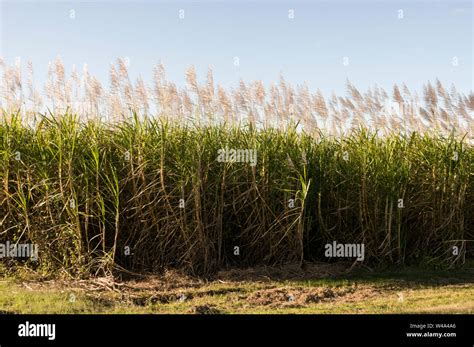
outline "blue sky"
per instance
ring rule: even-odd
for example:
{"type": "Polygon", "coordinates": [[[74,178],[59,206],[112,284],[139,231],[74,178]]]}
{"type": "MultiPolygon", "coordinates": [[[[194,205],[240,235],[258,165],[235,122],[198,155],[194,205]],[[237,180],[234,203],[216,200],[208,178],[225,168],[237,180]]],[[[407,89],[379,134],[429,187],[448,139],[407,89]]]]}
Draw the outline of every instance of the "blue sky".
{"type": "Polygon", "coordinates": [[[468,93],[473,89],[473,17],[471,1],[296,1],[143,1],[136,2],[118,1],[0,1],[1,42],[0,53],[10,64],[17,57],[33,61],[37,82],[44,82],[48,62],[61,55],[69,72],[74,63],[80,68],[84,62],[88,63],[90,71],[108,85],[109,63],[119,57],[129,57],[132,78],[142,75],[146,81],[151,81],[152,66],[160,60],[165,64],[168,79],[184,86],[186,68],[194,63],[200,78],[204,79],[208,67],[213,68],[215,82],[228,87],[237,86],[239,78],[249,81],[259,79],[267,84],[278,79],[281,71],[287,81],[296,85],[306,82],[312,90],[319,88],[327,94],[345,92],[345,82],[348,77],[361,91],[376,84],[389,89],[395,83],[405,82],[410,88],[421,90],[423,83],[438,78],[446,85],[454,83],[461,92],[468,93]],[[239,57],[240,67],[234,67],[234,57],[239,57]],[[294,10],[294,19],[288,18],[290,8],[294,10]],[[458,58],[458,66],[453,66],[453,56],[458,58]],[[349,58],[349,65],[343,65],[344,56],[349,58]],[[184,10],[184,19],[179,19],[180,9],[184,10]],[[75,19],[70,18],[70,10],[75,10],[75,19]],[[399,19],[399,10],[403,10],[403,19],[399,19]]]}

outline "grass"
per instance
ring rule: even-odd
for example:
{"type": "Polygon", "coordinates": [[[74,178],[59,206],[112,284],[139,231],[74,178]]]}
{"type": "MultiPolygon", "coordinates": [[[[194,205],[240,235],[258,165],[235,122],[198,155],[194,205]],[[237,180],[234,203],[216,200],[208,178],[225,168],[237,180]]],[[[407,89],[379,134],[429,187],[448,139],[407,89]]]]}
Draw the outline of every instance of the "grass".
{"type": "MultiPolygon", "coordinates": [[[[379,136],[374,132],[362,129],[342,138],[327,137],[320,133],[299,133],[294,126],[284,130],[219,125],[201,126],[181,125],[161,119],[142,121],[136,119],[118,124],[103,123],[99,121],[81,122],[75,116],[67,114],[60,117],[44,117],[32,128],[23,124],[18,117],[3,118],[0,124],[0,169],[2,185],[0,192],[0,242],[36,243],[41,251],[38,263],[28,265],[43,273],[66,273],[70,275],[107,274],[118,268],[136,272],[179,268],[196,275],[209,275],[226,266],[276,265],[290,262],[325,261],[324,245],[336,241],[340,243],[365,243],[365,264],[379,266],[385,264],[428,264],[432,266],[453,267],[461,265],[472,256],[474,198],[472,179],[474,171],[474,149],[460,137],[423,134],[379,136]],[[236,149],[256,149],[258,164],[216,161],[218,150],[225,147],[236,149]]],[[[4,260],[12,267],[25,263],[4,260]]]]}
{"type": "Polygon", "coordinates": [[[454,87],[448,92],[440,82],[425,85],[421,105],[417,93],[394,86],[392,99],[382,88],[375,87],[362,94],[348,81],[348,97],[325,98],[320,91],[312,93],[305,87],[294,88],[282,78],[267,91],[261,82],[239,83],[238,89],[230,91],[215,85],[211,70],[204,85],[199,83],[193,66],[186,72],[187,87],[183,89],[166,80],[162,64],[155,68],[152,89],[141,79],[132,85],[124,59],[111,66],[109,92],[85,69],[81,80],[75,71],[69,78],[59,57],[48,71],[48,82],[44,99],[33,82],[32,64],[28,65],[29,78],[23,82],[21,64],[10,67],[0,58],[0,68],[3,72],[2,115],[0,122],[0,243],[32,243],[39,247],[39,261],[6,258],[0,260],[0,310],[18,313],[438,313],[473,313],[474,298],[472,265],[474,234],[474,157],[472,133],[474,94],[462,95],[454,87]],[[352,264],[378,270],[333,274],[334,261],[325,257],[325,245],[333,242],[365,245],[364,262],[352,264]],[[216,157],[223,148],[239,151],[255,150],[258,162],[220,162],[216,157]],[[142,276],[153,272],[154,276],[120,282],[121,276],[142,276]],[[294,263],[292,271],[264,268],[294,263]],[[222,276],[223,269],[234,269],[235,274],[222,276]],[[40,113],[48,106],[52,111],[47,116],[40,113]]]}
{"type": "Polygon", "coordinates": [[[454,85],[446,89],[438,79],[434,84],[427,82],[420,91],[409,90],[405,84],[399,86],[395,84],[391,90],[386,91],[376,84],[364,91],[360,91],[348,80],[346,84],[347,95],[324,95],[319,89],[311,90],[305,85],[294,86],[281,75],[279,80],[266,87],[260,80],[249,81],[241,80],[235,88],[226,88],[214,82],[213,72],[210,68],[204,79],[199,78],[193,65],[186,72],[186,86],[166,79],[165,67],[161,64],[154,67],[151,84],[140,78],[133,84],[125,60],[119,57],[116,64],[111,64],[109,72],[110,87],[101,84],[100,79],[92,75],[85,63],[81,74],[73,65],[70,76],[65,73],[66,69],[59,55],[48,67],[46,83],[42,86],[35,82],[32,63],[26,65],[27,77],[19,59],[10,65],[0,57],[0,73],[3,77],[0,86],[4,92],[0,96],[0,104],[7,113],[20,112],[24,121],[34,123],[38,114],[51,110],[54,115],[63,114],[68,110],[85,120],[98,118],[112,122],[118,122],[129,118],[130,110],[144,117],[165,115],[182,124],[190,119],[201,124],[214,124],[223,122],[236,124],[241,121],[283,129],[297,121],[300,126],[307,130],[323,129],[332,135],[344,136],[352,129],[360,127],[377,128],[386,134],[402,130],[424,132],[436,129],[447,135],[454,131],[460,134],[469,133],[472,142],[474,99],[474,93],[467,95],[457,90],[454,85]]]}
{"type": "Polygon", "coordinates": [[[160,278],[148,277],[138,281],[115,282],[113,290],[106,286],[100,286],[97,279],[76,282],[66,281],[36,281],[21,279],[17,277],[6,279],[0,282],[0,308],[1,312],[20,313],[82,313],[129,314],[133,313],[180,314],[196,313],[201,314],[291,314],[392,313],[474,313],[474,292],[473,269],[468,267],[450,272],[448,276],[441,272],[417,268],[406,269],[396,272],[381,272],[376,274],[360,270],[350,274],[310,280],[252,279],[234,281],[224,276],[209,282],[181,276],[175,274],[160,278]]]}

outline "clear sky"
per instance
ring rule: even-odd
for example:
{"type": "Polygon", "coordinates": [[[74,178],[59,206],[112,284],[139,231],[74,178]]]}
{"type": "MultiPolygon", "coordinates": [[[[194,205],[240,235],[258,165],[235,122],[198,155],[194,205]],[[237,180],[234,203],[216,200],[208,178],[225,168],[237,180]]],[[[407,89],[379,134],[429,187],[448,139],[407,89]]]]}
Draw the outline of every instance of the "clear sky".
{"type": "Polygon", "coordinates": [[[389,89],[395,83],[405,82],[410,88],[421,90],[423,83],[438,78],[446,85],[455,84],[459,91],[468,93],[473,89],[473,21],[472,0],[422,1],[418,0],[402,1],[258,1],[100,1],[0,1],[1,40],[0,55],[12,64],[17,56],[24,62],[33,60],[37,82],[44,82],[48,62],[61,55],[69,72],[74,63],[80,68],[87,61],[91,73],[97,76],[108,86],[109,63],[119,57],[129,57],[131,77],[143,76],[146,81],[151,81],[152,66],[160,60],[165,64],[168,79],[184,86],[186,68],[194,64],[200,78],[204,79],[208,67],[213,68],[215,81],[228,87],[236,86],[240,78],[249,81],[259,79],[267,84],[278,79],[281,71],[287,81],[296,85],[306,82],[311,89],[319,88],[326,93],[345,93],[345,82],[348,77],[361,91],[376,84],[389,89]],[[240,67],[234,66],[234,57],[239,57],[240,67]],[[294,10],[294,18],[289,18],[289,10],[294,10]],[[453,57],[457,57],[458,65],[453,65],[453,57]],[[344,57],[348,58],[348,65],[344,66],[344,57]],[[70,18],[72,9],[76,18],[70,18]]]}

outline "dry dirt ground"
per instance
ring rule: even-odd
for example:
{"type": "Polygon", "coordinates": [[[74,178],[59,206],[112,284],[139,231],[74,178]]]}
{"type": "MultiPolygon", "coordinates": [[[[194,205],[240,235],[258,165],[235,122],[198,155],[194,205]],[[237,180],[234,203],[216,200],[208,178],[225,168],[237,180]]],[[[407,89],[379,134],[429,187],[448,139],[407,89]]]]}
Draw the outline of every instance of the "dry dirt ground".
{"type": "Polygon", "coordinates": [[[368,269],[350,269],[349,265],[309,264],[303,270],[297,265],[288,265],[280,267],[260,267],[244,270],[229,270],[220,272],[210,279],[200,279],[184,275],[174,271],[168,271],[160,275],[136,276],[132,279],[120,280],[108,276],[84,280],[47,280],[31,276],[0,278],[0,312],[7,313],[173,313],[196,314],[271,313],[474,313],[474,267],[469,266],[456,270],[445,270],[407,269],[396,271],[375,272],[368,269]]]}

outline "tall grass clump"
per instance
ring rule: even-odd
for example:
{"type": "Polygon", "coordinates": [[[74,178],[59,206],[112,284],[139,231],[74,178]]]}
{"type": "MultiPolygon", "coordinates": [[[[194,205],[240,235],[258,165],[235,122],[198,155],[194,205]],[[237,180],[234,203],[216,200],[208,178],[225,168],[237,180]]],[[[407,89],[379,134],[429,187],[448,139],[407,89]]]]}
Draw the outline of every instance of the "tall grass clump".
{"type": "Polygon", "coordinates": [[[43,94],[35,83],[32,63],[28,62],[25,69],[19,59],[12,66],[0,58],[0,183],[0,242],[38,244],[40,259],[36,262],[7,258],[1,260],[14,266],[25,263],[49,274],[61,270],[71,275],[104,273],[117,269],[132,271],[153,271],[169,267],[181,268],[196,274],[208,274],[224,266],[243,266],[319,260],[331,261],[323,255],[326,243],[364,243],[367,264],[423,264],[450,266],[462,264],[472,253],[474,215],[473,164],[474,94],[465,95],[452,86],[447,90],[440,81],[425,84],[421,96],[402,85],[394,85],[391,94],[376,86],[362,93],[347,80],[347,97],[333,95],[327,99],[319,89],[312,93],[306,85],[294,87],[281,76],[278,82],[267,87],[260,81],[240,82],[237,88],[229,90],[215,84],[212,71],[200,82],[192,65],[186,72],[186,86],[180,87],[166,79],[164,65],[154,67],[151,84],[139,78],[133,83],[123,58],[110,66],[110,85],[108,89],[83,66],[82,76],[74,66],[69,76],[59,56],[49,67],[43,94]],[[256,161],[218,160],[218,154],[222,149],[256,153],[256,161]]]}
{"type": "MultiPolygon", "coordinates": [[[[0,242],[35,243],[39,248],[39,260],[35,263],[27,261],[27,265],[48,272],[61,270],[73,275],[108,272],[119,268],[131,271],[156,271],[169,267],[180,268],[195,274],[208,274],[222,267],[312,261],[330,261],[323,255],[326,243],[364,243],[366,264],[426,264],[454,266],[473,256],[474,225],[473,148],[464,138],[452,135],[391,132],[385,135],[362,128],[342,137],[325,136],[323,132],[302,131],[294,124],[281,129],[273,127],[259,128],[253,125],[179,123],[160,118],[143,120],[136,116],[120,122],[104,122],[99,119],[85,121],[67,112],[61,115],[39,117],[34,125],[26,125],[17,114],[4,113],[0,126],[0,242]],[[217,160],[219,149],[254,149],[257,154],[256,166],[246,162],[221,162],[217,160]]],[[[3,259],[13,265],[19,260],[3,259]]]]}

